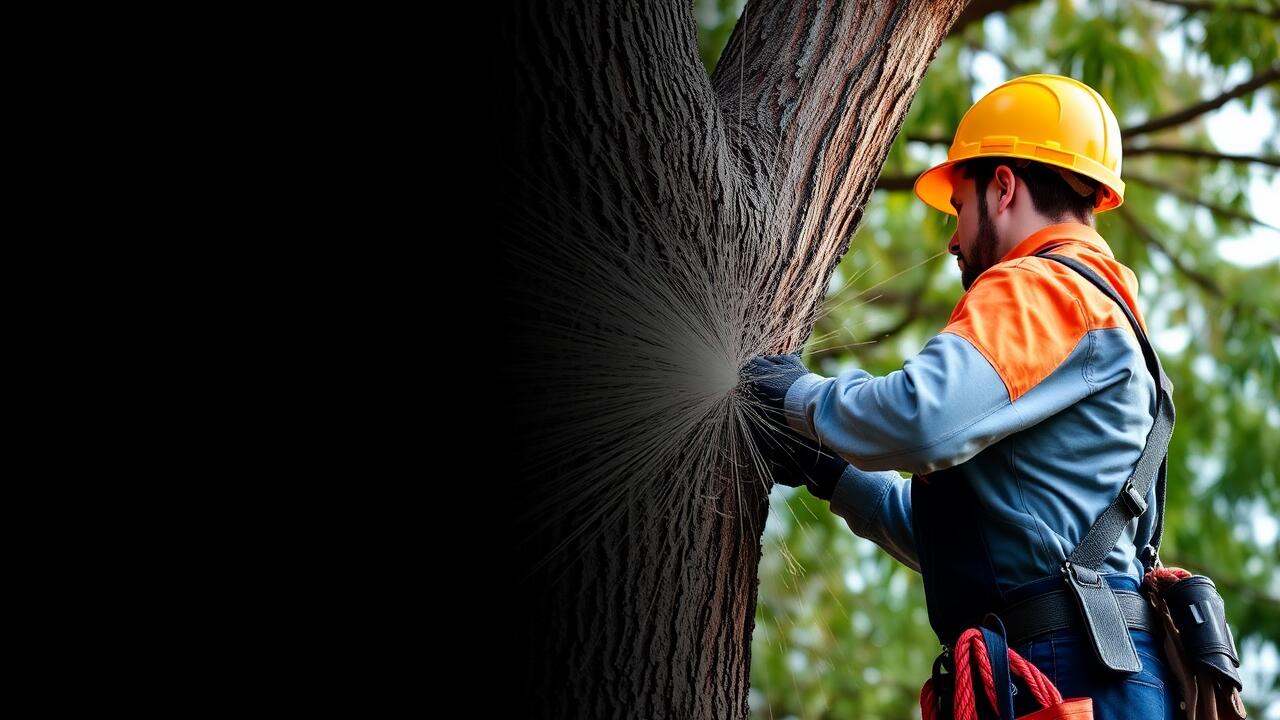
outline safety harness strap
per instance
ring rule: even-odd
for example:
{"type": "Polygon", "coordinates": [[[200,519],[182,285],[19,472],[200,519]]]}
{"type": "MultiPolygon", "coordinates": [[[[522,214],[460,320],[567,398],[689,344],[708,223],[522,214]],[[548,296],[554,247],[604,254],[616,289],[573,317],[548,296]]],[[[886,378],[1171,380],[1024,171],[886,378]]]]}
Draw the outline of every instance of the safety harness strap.
{"type": "Polygon", "coordinates": [[[1128,523],[1147,509],[1146,497],[1153,483],[1157,486],[1156,526],[1151,543],[1152,550],[1158,552],[1163,530],[1167,453],[1173,430],[1175,414],[1171,396],[1172,385],[1161,366],[1159,360],[1146,335],[1130,308],[1109,283],[1076,259],[1045,252],[1041,256],[1067,266],[1087,279],[1120,306],[1133,328],[1143,353],[1148,369],[1157,382],[1157,402],[1154,422],[1134,471],[1117,497],[1092,526],[1067,559],[1069,565],[1096,571],[1100,569],[1128,523]]]}
{"type": "Polygon", "coordinates": [[[1038,255],[1057,262],[1079,273],[1120,306],[1132,326],[1141,348],[1148,368],[1157,385],[1156,409],[1153,424],[1133,473],[1123,485],[1117,497],[1095,522],[1063,564],[1062,571],[1098,661],[1111,671],[1129,674],[1141,671],[1141,662],[1131,637],[1124,609],[1100,571],[1127,524],[1147,510],[1146,498],[1154,482],[1157,486],[1157,518],[1152,543],[1142,550],[1142,561],[1147,569],[1158,563],[1158,549],[1163,526],[1167,453],[1175,419],[1171,394],[1172,388],[1147,337],[1132,311],[1111,285],[1093,271],[1075,259],[1052,254],[1047,249],[1038,255]]]}

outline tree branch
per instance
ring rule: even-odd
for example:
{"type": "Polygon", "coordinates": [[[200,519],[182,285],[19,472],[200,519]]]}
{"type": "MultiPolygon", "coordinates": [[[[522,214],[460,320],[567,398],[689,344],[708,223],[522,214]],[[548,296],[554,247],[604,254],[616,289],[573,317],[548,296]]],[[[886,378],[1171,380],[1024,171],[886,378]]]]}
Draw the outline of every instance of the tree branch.
{"type": "Polygon", "coordinates": [[[1009,70],[1016,76],[1020,76],[1028,74],[1013,61],[1005,55],[997,52],[990,48],[985,47],[976,42],[966,41],[965,46],[976,52],[984,52],[994,56],[1009,70]]]}
{"type": "MultiPolygon", "coordinates": [[[[1115,210],[1147,244],[1156,249],[1168,258],[1175,268],[1195,284],[1200,286],[1217,299],[1224,300],[1226,295],[1213,279],[1202,273],[1187,266],[1166,247],[1145,224],[1140,221],[1127,206],[1122,205],[1115,210]]],[[[1280,332],[1280,323],[1267,315],[1258,307],[1237,302],[1232,306],[1246,309],[1254,315],[1259,323],[1274,333],[1280,332]]]]}
{"type": "MultiPolygon", "coordinates": [[[[1148,154],[1158,154],[1184,156],[1199,159],[1206,159],[1237,162],[1250,162],[1280,167],[1280,157],[1270,156],[1253,156],[1226,154],[1205,150],[1163,145],[1148,145],[1135,148],[1126,147],[1123,152],[1126,157],[1148,154]]],[[[1273,227],[1248,216],[1244,216],[1225,208],[1219,208],[1199,199],[1193,198],[1184,191],[1177,191],[1170,186],[1150,179],[1128,173],[1124,177],[1131,177],[1141,183],[1167,191],[1227,216],[1237,217],[1255,224],[1273,227]]],[[[920,172],[913,175],[883,175],[878,178],[874,189],[893,192],[912,190],[920,172]]],[[[936,138],[908,136],[907,140],[932,143],[947,142],[936,138]]]]}
{"type": "Polygon", "coordinates": [[[1158,2],[1183,8],[1189,12],[1202,11],[1221,11],[1236,14],[1251,14],[1275,20],[1280,20],[1280,9],[1270,10],[1256,6],[1244,5],[1223,6],[1215,3],[1202,0],[1155,0],[1158,2]]]}
{"type": "Polygon", "coordinates": [[[906,139],[911,142],[915,142],[927,144],[944,145],[949,146],[952,142],[952,137],[922,135],[916,134],[909,134],[906,139]]]}
{"type": "Polygon", "coordinates": [[[1238,162],[1258,163],[1280,168],[1280,157],[1274,156],[1255,156],[1227,154],[1207,150],[1167,145],[1153,144],[1135,147],[1124,147],[1123,152],[1126,157],[1148,154],[1176,155],[1199,159],[1205,159],[1238,162]]]}
{"type": "Polygon", "coordinates": [[[948,36],[960,35],[968,25],[982,20],[989,15],[1006,12],[1020,5],[1027,4],[1033,0],[972,0],[958,17],[952,26],[948,36]]]}
{"type": "Polygon", "coordinates": [[[1248,94],[1259,88],[1280,78],[1280,64],[1274,64],[1266,71],[1243,83],[1213,98],[1196,104],[1179,111],[1121,130],[1122,137],[1126,139],[1179,125],[1218,108],[1231,100],[1248,94]]]}
{"type": "Polygon", "coordinates": [[[1125,175],[1126,180],[1133,181],[1172,195],[1188,203],[1201,206],[1222,217],[1239,220],[1255,225],[1279,231],[1279,228],[1246,213],[1211,203],[1169,183],[1131,172],[1125,175]]]}
{"type": "MultiPolygon", "coordinates": [[[[1222,160],[1236,162],[1251,162],[1280,167],[1280,157],[1270,156],[1255,156],[1226,154],[1205,150],[1158,144],[1137,146],[1125,146],[1122,151],[1126,157],[1147,154],[1157,154],[1178,155],[1202,159],[1222,160]]],[[[909,142],[939,145],[951,145],[951,139],[939,136],[913,135],[906,136],[909,142]]]]}
{"type": "MultiPolygon", "coordinates": [[[[1221,107],[1231,100],[1244,96],[1270,83],[1280,80],[1280,64],[1273,64],[1269,69],[1213,98],[1195,104],[1178,111],[1121,130],[1121,136],[1127,139],[1177,126],[1221,107]]],[[[1017,75],[1026,74],[1011,59],[973,42],[966,42],[966,46],[975,51],[991,53],[1017,75]]],[[[910,135],[907,140],[931,144],[950,144],[951,139],[943,137],[910,135]]]]}
{"type": "MultiPolygon", "coordinates": [[[[751,189],[749,203],[770,208],[768,226],[754,233],[777,240],[779,261],[770,291],[794,308],[814,308],[822,301],[826,283],[803,270],[815,260],[828,276],[847,249],[885,159],[930,61],[964,6],[964,0],[924,3],[850,3],[777,0],[746,5],[711,79],[719,112],[718,134],[734,151],[741,167],[726,186],[751,189]]],[[[804,339],[797,336],[788,344],[793,348],[804,339]]],[[[806,330],[803,323],[793,330],[798,335],[806,330]]]]}
{"type": "MultiPolygon", "coordinates": [[[[879,293],[876,297],[866,301],[866,304],[877,304],[906,305],[906,311],[900,319],[885,328],[859,335],[868,339],[864,341],[855,340],[855,344],[863,344],[883,341],[901,332],[921,317],[949,312],[949,308],[924,303],[923,296],[933,275],[929,274],[924,283],[913,291],[903,294],[890,291],[879,293]]],[[[813,349],[812,358],[815,364],[829,357],[836,358],[847,345],[835,345],[813,349]]]]}
{"type": "Polygon", "coordinates": [[[874,296],[862,302],[867,305],[880,305],[897,307],[915,302],[921,302],[921,313],[931,316],[949,315],[953,308],[952,305],[935,302],[931,303],[923,303],[923,299],[917,299],[927,288],[933,277],[936,273],[930,273],[930,278],[925,282],[919,288],[905,292],[891,288],[877,289],[874,296]]]}
{"type": "Polygon", "coordinates": [[[881,175],[878,179],[874,190],[897,191],[906,191],[913,190],[915,181],[918,176],[891,176],[881,175]]]}
{"type": "Polygon", "coordinates": [[[1187,266],[1165,246],[1145,224],[1141,222],[1128,207],[1122,205],[1115,210],[1145,243],[1154,248],[1169,259],[1176,269],[1194,283],[1198,285],[1215,297],[1220,299],[1224,297],[1224,293],[1213,279],[1202,273],[1187,266]]]}

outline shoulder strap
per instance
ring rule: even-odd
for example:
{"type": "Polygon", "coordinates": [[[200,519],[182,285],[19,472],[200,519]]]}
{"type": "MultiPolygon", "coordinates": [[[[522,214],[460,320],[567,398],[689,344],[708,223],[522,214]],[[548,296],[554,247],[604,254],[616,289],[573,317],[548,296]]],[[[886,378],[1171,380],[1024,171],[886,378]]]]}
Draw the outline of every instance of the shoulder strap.
{"type": "Polygon", "coordinates": [[[1157,384],[1157,395],[1155,419],[1133,473],[1127,480],[1118,496],[1096,521],[1067,559],[1069,565],[1096,571],[1100,569],[1128,523],[1147,509],[1146,497],[1154,481],[1156,485],[1157,517],[1151,543],[1141,552],[1144,566],[1151,567],[1158,563],[1158,551],[1163,531],[1168,448],[1174,427],[1175,412],[1172,400],[1172,385],[1161,366],[1159,360],[1146,335],[1129,306],[1106,280],[1076,259],[1049,253],[1050,248],[1037,255],[1066,266],[1083,276],[1120,306],[1132,326],[1142,350],[1147,367],[1157,384]]]}

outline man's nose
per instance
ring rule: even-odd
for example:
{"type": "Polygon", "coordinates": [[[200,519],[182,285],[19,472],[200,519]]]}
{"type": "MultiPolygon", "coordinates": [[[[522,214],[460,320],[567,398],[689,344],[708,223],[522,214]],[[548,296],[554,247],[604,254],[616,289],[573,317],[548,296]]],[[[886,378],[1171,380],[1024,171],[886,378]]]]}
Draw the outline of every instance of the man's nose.
{"type": "Polygon", "coordinates": [[[949,252],[953,255],[958,256],[960,251],[958,240],[958,230],[950,237],[948,248],[949,252]]]}

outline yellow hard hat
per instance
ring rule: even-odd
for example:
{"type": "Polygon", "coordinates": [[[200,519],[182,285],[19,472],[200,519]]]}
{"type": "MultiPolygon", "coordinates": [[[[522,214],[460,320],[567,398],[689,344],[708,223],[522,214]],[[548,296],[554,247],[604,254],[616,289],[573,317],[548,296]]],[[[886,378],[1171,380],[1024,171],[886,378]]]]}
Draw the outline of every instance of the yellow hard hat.
{"type": "Polygon", "coordinates": [[[1074,79],[1058,75],[1034,74],[1012,79],[995,88],[975,103],[963,117],[958,127],[946,161],[924,172],[915,182],[914,191],[923,202],[950,215],[957,214],[950,202],[956,163],[979,157],[1004,157],[1030,160],[1065,169],[1096,180],[1102,184],[1094,210],[1099,213],[1122,205],[1125,185],[1121,180],[1121,135],[1116,118],[1104,99],[1090,87],[1074,79]]]}

